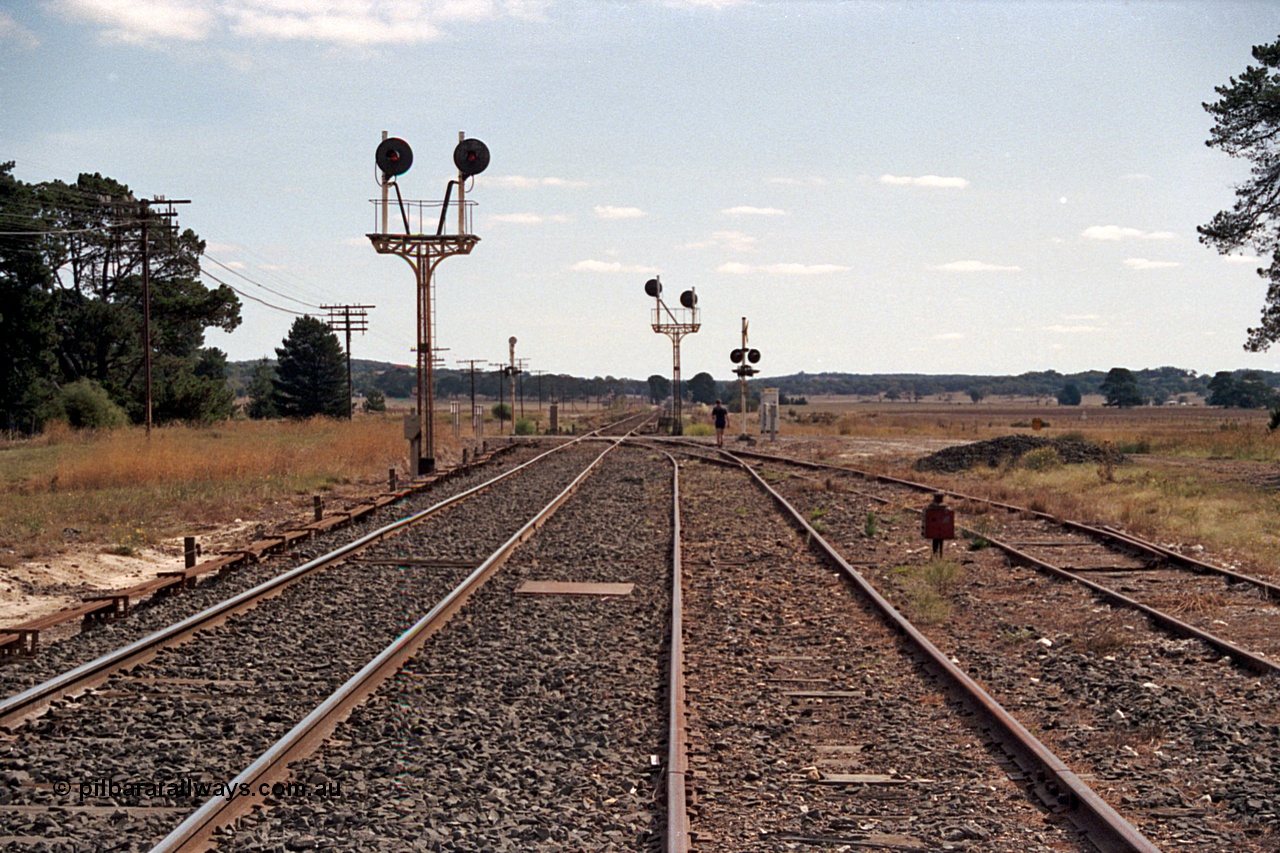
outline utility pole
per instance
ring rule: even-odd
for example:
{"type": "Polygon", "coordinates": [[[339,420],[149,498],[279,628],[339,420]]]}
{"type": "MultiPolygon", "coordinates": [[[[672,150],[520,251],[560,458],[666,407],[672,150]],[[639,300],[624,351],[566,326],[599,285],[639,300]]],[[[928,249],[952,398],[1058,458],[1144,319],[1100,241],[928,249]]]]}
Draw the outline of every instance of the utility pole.
{"type": "Polygon", "coordinates": [[[170,221],[177,215],[172,206],[176,204],[187,204],[190,200],[168,200],[161,196],[157,196],[153,199],[142,199],[138,201],[137,219],[141,230],[142,281],[143,291],[143,353],[145,381],[145,434],[148,441],[151,435],[153,402],[152,385],[152,361],[151,357],[152,343],[150,324],[150,223],[152,215],[164,218],[170,239],[177,231],[170,221]],[[152,212],[150,204],[163,204],[168,206],[163,212],[152,212]]]}
{"type": "Polygon", "coordinates": [[[471,410],[474,414],[475,406],[475,385],[476,365],[486,363],[486,360],[480,359],[460,359],[455,362],[461,365],[468,365],[470,372],[470,382],[471,410]]]}
{"type": "Polygon", "coordinates": [[[541,414],[543,407],[542,376],[548,372],[545,370],[531,370],[530,372],[535,376],[537,380],[539,412],[541,414]]]}
{"type": "Polygon", "coordinates": [[[528,358],[521,358],[516,360],[519,388],[520,410],[520,416],[523,420],[524,416],[523,407],[525,399],[523,391],[523,377],[527,370],[528,358]]]}
{"type": "Polygon", "coordinates": [[[352,331],[358,331],[362,333],[367,332],[367,310],[376,307],[372,305],[320,305],[321,309],[328,311],[328,325],[334,332],[345,331],[346,349],[348,416],[349,421],[353,418],[353,395],[351,361],[352,331]]]}

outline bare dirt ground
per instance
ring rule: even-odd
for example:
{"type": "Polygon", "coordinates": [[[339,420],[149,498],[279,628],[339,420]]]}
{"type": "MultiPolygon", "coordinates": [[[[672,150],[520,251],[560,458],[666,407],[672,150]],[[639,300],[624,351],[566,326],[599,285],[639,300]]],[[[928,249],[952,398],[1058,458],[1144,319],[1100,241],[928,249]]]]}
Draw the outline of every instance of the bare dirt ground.
{"type": "MultiPolygon", "coordinates": [[[[77,603],[86,595],[107,590],[125,588],[153,578],[160,571],[181,569],[183,565],[183,539],[179,536],[124,556],[106,552],[102,543],[70,543],[58,554],[49,555],[5,569],[0,577],[0,626],[16,624],[48,614],[77,603]]],[[[195,535],[202,554],[206,555],[241,546],[268,533],[313,520],[311,497],[299,497],[293,500],[272,502],[260,506],[254,516],[223,527],[194,525],[188,535],[195,535]]],[[[326,505],[332,507],[353,503],[378,493],[376,485],[357,484],[335,486],[324,495],[326,505]]]]}

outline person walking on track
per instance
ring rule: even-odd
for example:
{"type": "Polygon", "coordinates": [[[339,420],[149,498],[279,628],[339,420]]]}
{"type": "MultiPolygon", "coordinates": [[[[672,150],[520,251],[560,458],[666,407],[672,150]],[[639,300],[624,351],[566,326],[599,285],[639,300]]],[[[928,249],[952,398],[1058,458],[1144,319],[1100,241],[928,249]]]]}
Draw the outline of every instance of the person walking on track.
{"type": "Polygon", "coordinates": [[[711,412],[716,433],[716,447],[723,447],[724,439],[724,432],[728,425],[728,411],[722,404],[721,399],[716,399],[715,404],[711,412]]]}

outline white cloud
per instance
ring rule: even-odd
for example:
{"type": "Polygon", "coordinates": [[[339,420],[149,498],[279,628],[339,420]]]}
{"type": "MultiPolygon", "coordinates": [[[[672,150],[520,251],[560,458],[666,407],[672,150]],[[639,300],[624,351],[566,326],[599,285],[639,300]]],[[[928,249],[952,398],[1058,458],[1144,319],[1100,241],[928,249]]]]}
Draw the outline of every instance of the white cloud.
{"type": "Polygon", "coordinates": [[[1078,315],[1063,315],[1061,319],[1069,321],[1091,321],[1100,319],[1099,315],[1091,314],[1082,314],[1078,315]]]}
{"type": "Polygon", "coordinates": [[[993,264],[977,260],[960,260],[930,267],[934,270],[948,272],[1005,272],[1014,273],[1022,271],[1020,266],[993,264]]]}
{"type": "Polygon", "coordinates": [[[629,273],[655,273],[656,269],[639,265],[628,265],[615,261],[610,262],[588,259],[577,262],[570,267],[571,271],[579,272],[612,273],[624,272],[629,273]]]}
{"type": "Polygon", "coordinates": [[[1085,325],[1061,325],[1059,324],[1042,327],[1042,331],[1061,334],[1081,334],[1094,333],[1104,331],[1100,327],[1085,325]]]}
{"type": "Polygon", "coordinates": [[[760,273],[793,276],[823,275],[849,271],[852,267],[832,264],[817,264],[779,263],[754,266],[737,262],[730,262],[721,265],[716,271],[721,273],[734,274],[741,274],[760,273]]]}
{"type": "Polygon", "coordinates": [[[34,48],[39,46],[39,40],[33,32],[19,24],[8,14],[0,11],[0,42],[8,41],[13,42],[24,48],[34,48]]]}
{"type": "Polygon", "coordinates": [[[737,206],[724,209],[720,213],[733,216],[781,216],[788,215],[786,211],[777,208],[767,207],[741,206],[737,206]]]}
{"type": "Polygon", "coordinates": [[[1144,173],[1129,173],[1122,176],[1122,180],[1137,181],[1146,181],[1151,180],[1151,175],[1144,173]]]}
{"type": "Polygon", "coordinates": [[[1173,232],[1165,231],[1155,231],[1149,232],[1134,228],[1111,225],[1091,226],[1082,231],[1080,236],[1089,239],[1105,241],[1117,241],[1129,239],[1168,240],[1177,237],[1173,232]]]}
{"type": "Polygon", "coordinates": [[[739,6],[747,5],[748,0],[664,0],[664,5],[675,8],[694,8],[698,9],[707,8],[717,10],[739,6]]]}
{"type": "Polygon", "coordinates": [[[931,339],[940,341],[955,340],[963,340],[966,336],[962,333],[952,332],[950,333],[944,333],[933,335],[931,339]]]}
{"type": "Polygon", "coordinates": [[[588,186],[587,182],[570,180],[552,176],[534,178],[518,175],[496,176],[487,176],[481,175],[476,180],[478,185],[506,188],[527,189],[539,187],[555,187],[578,188],[588,186]]]}
{"type": "Polygon", "coordinates": [[[643,210],[635,207],[621,207],[605,205],[599,205],[594,207],[594,212],[598,218],[611,220],[614,219],[630,219],[641,218],[647,215],[643,210]]]}
{"type": "Polygon", "coordinates": [[[1164,261],[1154,261],[1143,258],[1129,258],[1123,261],[1124,265],[1132,269],[1139,270],[1148,270],[1174,268],[1182,265],[1178,262],[1164,261]]]}
{"type": "Polygon", "coordinates": [[[826,186],[830,182],[825,178],[816,176],[801,178],[782,176],[768,179],[768,183],[777,185],[788,186],[802,186],[809,187],[826,186]]]}
{"type": "Polygon", "coordinates": [[[397,0],[177,0],[55,0],[51,8],[69,18],[86,21],[101,28],[105,38],[127,42],[198,41],[222,32],[249,38],[286,41],[298,40],[345,45],[410,44],[433,41],[443,34],[440,24],[501,18],[540,19],[549,0],[439,0],[430,4],[397,0]]]}
{"type": "Polygon", "coordinates": [[[56,0],[51,8],[67,17],[99,26],[105,39],[132,43],[142,43],[152,41],[197,41],[206,38],[217,25],[216,6],[211,0],[102,0],[56,0]]]}
{"type": "Polygon", "coordinates": [[[547,223],[565,223],[570,221],[569,217],[561,215],[542,215],[529,212],[519,213],[496,214],[489,217],[490,222],[524,225],[533,225],[547,223]]]}
{"type": "Polygon", "coordinates": [[[927,175],[915,177],[907,176],[897,176],[889,174],[883,174],[880,178],[881,183],[893,185],[905,185],[934,188],[953,189],[963,189],[969,187],[969,180],[958,177],[945,177],[934,175],[927,175]]]}
{"type": "Polygon", "coordinates": [[[708,240],[687,243],[685,248],[696,249],[721,248],[736,252],[749,252],[756,251],[756,238],[738,231],[715,231],[708,240]]]}
{"type": "Polygon", "coordinates": [[[1245,255],[1226,255],[1222,258],[1224,263],[1244,265],[1261,265],[1263,262],[1260,257],[1245,255]]]}

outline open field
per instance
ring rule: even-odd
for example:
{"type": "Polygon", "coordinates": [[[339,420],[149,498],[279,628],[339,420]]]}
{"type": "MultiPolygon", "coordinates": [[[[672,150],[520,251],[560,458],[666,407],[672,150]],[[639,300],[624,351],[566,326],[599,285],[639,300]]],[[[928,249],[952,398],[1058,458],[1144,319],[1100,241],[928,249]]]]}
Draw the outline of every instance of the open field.
{"type": "MultiPolygon", "coordinates": [[[[212,429],[158,428],[148,443],[138,428],[103,434],[78,434],[58,428],[34,440],[0,445],[0,618],[55,609],[86,589],[126,585],[181,563],[181,536],[197,535],[206,551],[249,540],[259,530],[309,517],[314,494],[333,504],[385,490],[388,468],[408,469],[399,413],[345,421],[281,422],[229,422],[212,429]]],[[[909,467],[915,458],[949,444],[1017,433],[1077,437],[1112,445],[1129,455],[1126,463],[1106,472],[1091,466],[1049,466],[1035,470],[1015,465],[926,478],[962,491],[989,496],[1073,518],[1109,522],[1170,543],[1204,549],[1204,556],[1274,577],[1280,560],[1280,436],[1266,430],[1267,413],[1191,406],[1129,409],[1036,405],[1034,401],[889,403],[815,398],[810,406],[784,407],[781,451],[803,448],[834,461],[914,479],[927,479],[909,467]]],[[[453,435],[446,402],[439,416],[437,455],[445,465],[460,457],[462,445],[453,435]]],[[[709,434],[705,407],[691,406],[692,434],[709,434]]],[[[589,414],[582,405],[562,414],[562,422],[589,414]]],[[[748,414],[748,432],[756,433],[756,417],[748,414]]],[[[740,429],[735,412],[730,434],[740,429]]]]}

